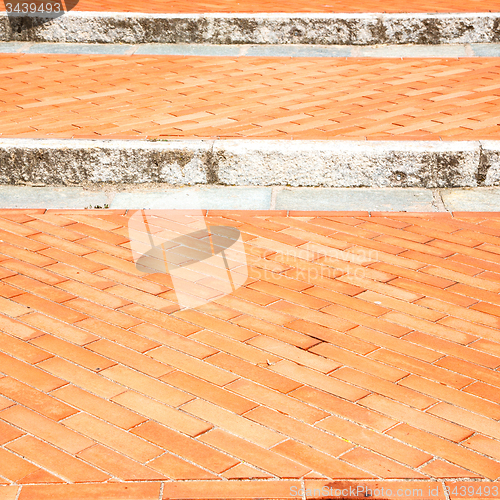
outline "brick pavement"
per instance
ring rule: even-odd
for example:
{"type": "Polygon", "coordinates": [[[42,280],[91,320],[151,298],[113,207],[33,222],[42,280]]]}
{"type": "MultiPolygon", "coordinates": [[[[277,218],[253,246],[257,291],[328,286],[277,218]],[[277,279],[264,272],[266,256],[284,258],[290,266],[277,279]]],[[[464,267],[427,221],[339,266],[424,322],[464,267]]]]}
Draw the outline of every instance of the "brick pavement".
{"type": "MultiPolygon", "coordinates": [[[[86,11],[130,12],[157,13],[206,13],[210,12],[231,13],[281,12],[294,13],[330,13],[335,12],[344,13],[385,12],[389,13],[406,12],[419,12],[423,13],[442,12],[500,12],[500,0],[471,0],[467,2],[458,2],[454,0],[411,0],[404,2],[396,1],[364,0],[357,2],[351,2],[347,0],[316,0],[312,1],[298,0],[215,0],[199,2],[192,2],[185,0],[174,0],[167,2],[163,0],[128,0],[124,1],[112,0],[80,0],[73,10],[86,11]]],[[[4,3],[0,3],[0,9],[5,10],[4,3]]]]}
{"type": "Polygon", "coordinates": [[[498,139],[500,130],[500,64],[497,58],[466,58],[454,59],[432,58],[413,59],[299,58],[145,56],[109,56],[0,54],[0,91],[1,110],[0,133],[2,137],[78,138],[113,137],[138,138],[190,138],[349,139],[364,140],[421,139],[440,140],[498,139]]]}
{"type": "Polygon", "coordinates": [[[289,488],[309,484],[337,484],[330,481],[399,479],[425,481],[452,478],[494,480],[500,478],[499,368],[500,364],[500,213],[472,213],[262,212],[76,211],[42,210],[0,210],[0,486],[0,498],[14,500],[22,484],[21,498],[158,498],[162,480],[164,498],[290,498],[289,488]],[[189,281],[188,294],[204,297],[206,303],[190,309],[179,306],[174,278],[160,270],[161,254],[154,254],[146,242],[162,241],[163,252],[173,246],[172,239],[191,233],[201,242],[183,253],[180,279],[189,281]],[[226,270],[244,284],[230,293],[224,292],[225,273],[198,255],[202,245],[215,244],[204,232],[217,233],[216,225],[237,228],[244,242],[244,252],[228,249],[226,270]],[[116,482],[132,482],[127,490],[116,482]],[[141,262],[138,248],[149,258],[141,262]]]}

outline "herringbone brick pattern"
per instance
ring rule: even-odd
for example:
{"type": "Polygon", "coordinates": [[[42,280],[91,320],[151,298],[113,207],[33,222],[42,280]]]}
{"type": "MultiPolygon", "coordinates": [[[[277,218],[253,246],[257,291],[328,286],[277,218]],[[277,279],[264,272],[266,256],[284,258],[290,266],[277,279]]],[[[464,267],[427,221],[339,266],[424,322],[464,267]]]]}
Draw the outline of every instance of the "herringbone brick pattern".
{"type": "MultiPolygon", "coordinates": [[[[212,12],[237,13],[276,12],[299,13],[369,12],[480,12],[500,12],[500,4],[499,0],[471,0],[467,2],[458,2],[454,0],[411,0],[404,2],[395,1],[365,0],[358,2],[350,2],[346,0],[316,0],[312,1],[298,0],[217,0],[198,2],[190,2],[186,0],[174,0],[167,2],[163,0],[128,0],[124,1],[112,0],[80,0],[73,10],[86,11],[130,12],[157,13],[205,13],[212,12]]],[[[4,3],[0,3],[0,9],[4,9],[4,3]]]]}
{"type": "MultiPolygon", "coordinates": [[[[286,497],[279,479],[394,479],[473,478],[494,480],[500,477],[499,369],[500,365],[500,214],[455,214],[263,212],[148,212],[148,234],[182,235],[204,227],[229,226],[238,229],[244,241],[246,265],[232,266],[232,273],[248,276],[243,286],[226,295],[220,294],[222,278],[208,263],[186,268],[184,276],[208,301],[195,309],[180,308],[170,276],[161,272],[143,273],[136,267],[130,239],[131,214],[118,210],[88,211],[1,210],[0,225],[0,485],[52,483],[50,498],[65,498],[57,483],[114,483],[118,481],[167,481],[164,498],[195,498],[168,481],[201,480],[203,498],[258,496],[250,483],[232,487],[230,479],[271,479],[272,498],[286,497]]],[[[145,485],[141,498],[159,497],[153,484],[145,485]]],[[[15,489],[1,489],[3,498],[15,498],[15,489]]],[[[24,492],[20,498],[46,498],[38,488],[39,497],[24,492]]]]}
{"type": "Polygon", "coordinates": [[[67,138],[112,137],[141,138],[198,137],[298,139],[498,139],[500,135],[500,64],[497,58],[455,59],[253,58],[146,56],[20,55],[2,54],[0,77],[0,132],[3,137],[54,137],[67,138]]]}

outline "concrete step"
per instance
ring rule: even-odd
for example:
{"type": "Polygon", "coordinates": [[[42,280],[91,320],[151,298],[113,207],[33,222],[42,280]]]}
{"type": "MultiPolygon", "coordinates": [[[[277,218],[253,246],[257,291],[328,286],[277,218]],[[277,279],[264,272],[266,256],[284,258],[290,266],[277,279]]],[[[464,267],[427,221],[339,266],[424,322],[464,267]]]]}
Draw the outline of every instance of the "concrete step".
{"type": "Polygon", "coordinates": [[[226,13],[222,12],[194,13],[95,12],[84,12],[73,10],[59,17],[34,15],[35,16],[0,13],[0,41],[143,44],[147,43],[248,44],[286,44],[355,45],[364,46],[380,44],[429,44],[500,43],[500,8],[495,12],[406,13],[321,12],[317,13],[226,13]]]}

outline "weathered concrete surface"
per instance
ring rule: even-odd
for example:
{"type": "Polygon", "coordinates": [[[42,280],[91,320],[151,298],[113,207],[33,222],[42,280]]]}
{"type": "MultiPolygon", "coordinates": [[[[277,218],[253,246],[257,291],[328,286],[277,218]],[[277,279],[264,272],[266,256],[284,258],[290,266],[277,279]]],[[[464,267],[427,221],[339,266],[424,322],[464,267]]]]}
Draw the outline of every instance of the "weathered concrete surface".
{"type": "Polygon", "coordinates": [[[351,187],[408,187],[431,188],[471,187],[500,185],[500,142],[488,141],[484,143],[469,141],[360,141],[198,140],[146,141],[88,140],[0,139],[0,184],[19,185],[87,186],[98,185],[135,185],[154,183],[176,186],[190,185],[351,187]]]}
{"type": "Polygon", "coordinates": [[[220,183],[228,185],[275,185],[341,187],[423,187],[427,188],[469,186],[478,186],[476,177],[480,156],[479,143],[470,142],[368,141],[216,141],[213,152],[213,162],[220,183]]]}
{"type": "Polygon", "coordinates": [[[151,14],[80,12],[72,11],[62,16],[51,20],[32,17],[8,17],[6,13],[0,14],[0,41],[72,42],[77,43],[123,43],[132,44],[155,43],[266,44],[372,45],[377,44],[424,44],[492,43],[500,42],[500,13],[432,14],[151,14]]]}
{"type": "Polygon", "coordinates": [[[107,183],[113,184],[167,183],[177,185],[208,184],[211,178],[207,170],[211,164],[210,152],[211,144],[207,141],[183,141],[179,143],[130,141],[54,140],[2,139],[0,143],[0,184],[64,185],[65,186],[107,183]]]}

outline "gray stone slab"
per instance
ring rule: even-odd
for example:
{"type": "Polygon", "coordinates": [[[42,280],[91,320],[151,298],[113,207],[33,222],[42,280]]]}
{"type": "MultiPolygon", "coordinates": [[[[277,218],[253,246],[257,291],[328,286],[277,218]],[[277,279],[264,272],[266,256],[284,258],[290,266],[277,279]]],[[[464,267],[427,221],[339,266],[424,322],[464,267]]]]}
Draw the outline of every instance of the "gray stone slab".
{"type": "Polygon", "coordinates": [[[37,44],[32,44],[26,52],[29,53],[54,54],[112,54],[121,55],[130,53],[133,50],[133,46],[129,45],[113,44],[84,44],[62,43],[35,43],[37,44]]]}
{"type": "Polygon", "coordinates": [[[333,47],[309,45],[310,46],[303,45],[299,46],[293,45],[263,45],[261,46],[250,46],[245,50],[244,55],[248,56],[269,57],[349,57],[352,52],[352,46],[335,46],[333,47]]]}
{"type": "Polygon", "coordinates": [[[487,57],[500,57],[500,44],[496,43],[489,44],[471,44],[471,46],[474,56],[487,57]]]}
{"type": "Polygon", "coordinates": [[[0,42],[0,53],[12,53],[25,52],[31,45],[31,43],[15,42],[0,42]]]}
{"type": "Polygon", "coordinates": [[[214,45],[192,44],[145,44],[136,46],[135,54],[156,55],[181,55],[204,56],[239,56],[241,49],[238,45],[214,45]]]}
{"type": "Polygon", "coordinates": [[[268,140],[169,140],[165,141],[45,139],[0,139],[0,184],[34,184],[66,186],[111,185],[135,185],[154,183],[172,186],[218,185],[235,186],[347,187],[439,188],[484,186],[500,165],[497,152],[491,145],[480,146],[479,141],[348,141],[268,140]]]}
{"type": "Polygon", "coordinates": [[[194,187],[164,190],[153,192],[123,192],[116,194],[111,204],[111,208],[122,209],[185,209],[256,210],[270,210],[272,188],[252,187],[217,187],[194,187]]]}
{"type": "Polygon", "coordinates": [[[396,46],[392,45],[371,47],[361,47],[352,55],[358,55],[361,57],[392,57],[396,58],[403,57],[409,58],[414,57],[418,58],[425,57],[464,57],[468,55],[465,45],[460,45],[457,44],[453,45],[400,45],[396,46]]]}
{"type": "Polygon", "coordinates": [[[441,195],[447,211],[487,211],[500,211],[500,188],[474,188],[470,189],[446,189],[441,191],[441,195]]]}
{"type": "Polygon", "coordinates": [[[481,43],[500,43],[500,13],[406,14],[359,13],[352,14],[331,13],[323,14],[285,14],[281,13],[247,14],[156,14],[71,11],[57,18],[43,22],[38,18],[23,17],[8,19],[7,13],[0,13],[0,41],[64,42],[79,43],[119,43],[134,44],[157,43],[184,43],[233,45],[244,44],[280,44],[295,45],[300,44],[339,45],[415,44],[426,45],[481,43]]]}
{"type": "Polygon", "coordinates": [[[78,209],[99,207],[103,207],[107,202],[107,195],[102,192],[84,190],[80,188],[64,187],[65,188],[43,187],[13,186],[0,186],[0,207],[5,208],[52,208],[63,209],[67,208],[78,209]]]}
{"type": "Polygon", "coordinates": [[[278,190],[275,208],[285,210],[297,210],[320,211],[324,210],[343,211],[363,210],[372,211],[438,211],[433,204],[433,195],[431,190],[410,188],[404,189],[391,188],[383,189],[349,188],[345,189],[340,188],[283,188],[278,190]]]}

